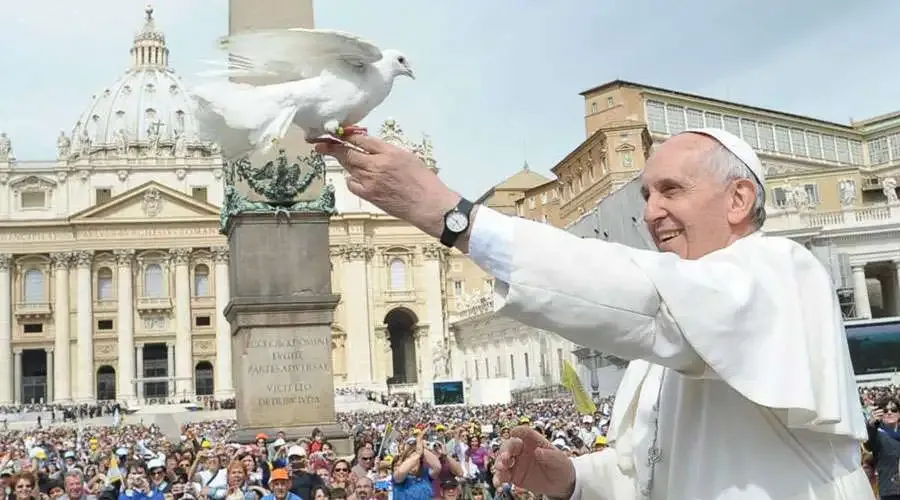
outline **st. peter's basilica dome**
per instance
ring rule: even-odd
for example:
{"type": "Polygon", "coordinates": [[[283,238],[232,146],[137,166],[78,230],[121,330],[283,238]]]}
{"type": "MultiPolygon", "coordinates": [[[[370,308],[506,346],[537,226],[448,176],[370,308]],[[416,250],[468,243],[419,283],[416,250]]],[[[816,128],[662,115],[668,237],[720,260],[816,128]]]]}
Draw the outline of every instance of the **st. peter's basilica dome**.
{"type": "Polygon", "coordinates": [[[99,153],[114,157],[123,157],[138,154],[142,156],[192,156],[196,153],[210,154],[210,145],[200,143],[196,131],[197,125],[191,110],[193,106],[180,79],[168,65],[169,52],[164,35],[155,25],[152,7],[147,6],[144,26],[135,36],[131,51],[132,66],[114,83],[93,96],[91,103],[75,125],[71,137],[61,135],[58,142],[61,157],[95,156],[99,153]]]}

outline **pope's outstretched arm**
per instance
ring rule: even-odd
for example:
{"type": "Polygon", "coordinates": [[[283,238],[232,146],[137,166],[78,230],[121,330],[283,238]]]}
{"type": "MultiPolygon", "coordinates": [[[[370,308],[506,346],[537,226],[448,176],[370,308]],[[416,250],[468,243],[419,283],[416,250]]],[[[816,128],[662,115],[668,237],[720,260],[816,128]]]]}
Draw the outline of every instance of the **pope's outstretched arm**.
{"type": "Polygon", "coordinates": [[[595,239],[583,239],[548,225],[504,215],[480,206],[470,229],[467,251],[473,260],[497,279],[494,301],[500,312],[529,325],[558,333],[577,344],[630,359],[642,359],[677,370],[687,376],[720,379],[758,405],[784,411],[777,416],[788,426],[866,439],[854,391],[842,390],[854,381],[840,311],[828,272],[808,250],[788,239],[749,235],[722,249],[695,260],[682,259],[673,254],[636,249],[595,239]]]}
{"type": "Polygon", "coordinates": [[[558,333],[576,343],[629,359],[644,359],[688,373],[704,371],[704,363],[690,346],[668,313],[653,282],[631,258],[632,248],[592,239],[583,239],[547,225],[507,216],[481,205],[475,215],[468,241],[468,253],[475,262],[496,279],[495,301],[502,313],[529,325],[558,333]]]}

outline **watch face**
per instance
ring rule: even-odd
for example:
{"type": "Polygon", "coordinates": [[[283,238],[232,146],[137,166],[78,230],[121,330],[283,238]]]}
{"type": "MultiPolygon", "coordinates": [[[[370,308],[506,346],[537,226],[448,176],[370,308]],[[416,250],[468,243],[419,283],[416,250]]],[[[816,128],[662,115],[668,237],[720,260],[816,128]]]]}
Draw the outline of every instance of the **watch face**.
{"type": "Polygon", "coordinates": [[[446,219],[446,225],[449,230],[455,233],[460,233],[466,230],[469,222],[467,217],[461,212],[456,211],[451,213],[450,213],[446,219]]]}

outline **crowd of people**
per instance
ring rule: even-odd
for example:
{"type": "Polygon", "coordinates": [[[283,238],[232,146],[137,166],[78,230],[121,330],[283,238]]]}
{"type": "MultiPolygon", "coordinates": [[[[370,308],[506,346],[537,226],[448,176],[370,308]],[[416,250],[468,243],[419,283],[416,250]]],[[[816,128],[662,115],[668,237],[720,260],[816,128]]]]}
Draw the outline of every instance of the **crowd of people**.
{"type": "MultiPolygon", "coordinates": [[[[0,500],[48,499],[83,500],[197,500],[398,499],[533,499],[541,496],[494,480],[493,459],[513,427],[524,424],[540,431],[554,447],[574,457],[604,449],[612,397],[599,401],[596,414],[582,415],[569,399],[552,399],[502,405],[436,407],[402,402],[379,412],[361,411],[338,414],[338,419],[351,437],[354,452],[344,455],[336,451],[327,437],[315,429],[309,437],[294,439],[283,434],[257,435],[254,443],[236,443],[229,439],[236,427],[233,420],[204,420],[183,425],[180,436],[165,435],[157,426],[125,423],[118,426],[48,425],[0,432],[0,500]]],[[[897,429],[898,387],[885,387],[860,390],[870,418],[872,434],[865,457],[874,485],[887,499],[900,485],[896,463],[900,455],[900,436],[897,429]]],[[[23,408],[6,409],[5,413],[23,412],[23,408]]]]}

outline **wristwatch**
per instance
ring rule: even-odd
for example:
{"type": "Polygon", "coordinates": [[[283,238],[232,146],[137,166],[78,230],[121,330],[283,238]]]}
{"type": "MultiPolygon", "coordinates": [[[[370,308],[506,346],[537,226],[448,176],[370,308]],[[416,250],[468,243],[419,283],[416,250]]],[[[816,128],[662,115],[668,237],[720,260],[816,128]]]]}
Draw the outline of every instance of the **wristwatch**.
{"type": "Polygon", "coordinates": [[[440,242],[447,247],[453,247],[460,235],[464,233],[469,228],[471,211],[474,207],[473,203],[465,198],[461,198],[457,205],[444,214],[444,226],[443,231],[440,237],[440,242]]]}

